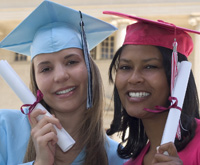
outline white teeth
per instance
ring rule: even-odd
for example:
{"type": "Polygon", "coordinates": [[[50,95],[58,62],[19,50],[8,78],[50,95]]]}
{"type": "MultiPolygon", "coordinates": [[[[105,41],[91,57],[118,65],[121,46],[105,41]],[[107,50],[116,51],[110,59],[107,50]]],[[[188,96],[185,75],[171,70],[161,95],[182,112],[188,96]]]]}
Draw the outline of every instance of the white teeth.
{"type": "Polygon", "coordinates": [[[131,97],[142,98],[140,97],[145,97],[150,95],[150,93],[144,92],[129,92],[129,96],[131,97]]]}
{"type": "Polygon", "coordinates": [[[74,87],[61,91],[55,93],[58,95],[65,94],[75,89],[75,87],[74,87]]]}

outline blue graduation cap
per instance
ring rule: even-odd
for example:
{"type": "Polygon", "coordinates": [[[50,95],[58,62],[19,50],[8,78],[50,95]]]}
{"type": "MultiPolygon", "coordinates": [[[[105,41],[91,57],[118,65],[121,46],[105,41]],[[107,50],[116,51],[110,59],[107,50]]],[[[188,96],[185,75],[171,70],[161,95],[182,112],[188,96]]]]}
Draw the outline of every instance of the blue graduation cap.
{"type": "MultiPolygon", "coordinates": [[[[51,1],[45,0],[26,18],[9,34],[0,42],[0,47],[22,54],[30,56],[31,54],[31,46],[34,40],[34,36],[39,29],[44,26],[52,23],[56,24],[55,22],[65,23],[73,29],[77,31],[81,34],[80,20],[80,12],[76,10],[67,7],[53,2],[51,1]]],[[[82,16],[84,23],[85,32],[87,39],[88,46],[89,50],[93,49],[94,47],[106,38],[117,29],[114,26],[103,21],[83,13],[82,12],[82,16]]],[[[61,35],[60,39],[67,38],[70,33],[67,36],[63,37],[65,35],[59,34],[61,35]]],[[[37,42],[43,43],[45,40],[37,40],[37,42]]]]}
{"type": "Polygon", "coordinates": [[[9,34],[0,42],[0,48],[2,48],[22,54],[29,56],[33,59],[37,55],[43,53],[50,53],[59,51],[63,49],[70,48],[78,48],[83,49],[84,55],[85,60],[88,72],[88,91],[87,108],[90,108],[92,105],[92,78],[89,60],[89,51],[106,38],[117,29],[112,25],[103,21],[65,6],[53,2],[51,1],[45,0],[26,18],[9,34]]]}

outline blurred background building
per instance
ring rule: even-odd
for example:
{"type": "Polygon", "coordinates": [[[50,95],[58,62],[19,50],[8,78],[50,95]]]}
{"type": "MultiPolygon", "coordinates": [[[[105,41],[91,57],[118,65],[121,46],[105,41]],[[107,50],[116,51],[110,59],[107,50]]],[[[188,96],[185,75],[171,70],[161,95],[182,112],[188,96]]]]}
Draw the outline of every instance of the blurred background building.
{"type": "MultiPolygon", "coordinates": [[[[104,10],[116,11],[141,17],[153,20],[162,20],[166,22],[172,23],[178,26],[200,31],[200,0],[100,0],[53,0],[53,1],[72,8],[76,9],[112,24],[119,29],[90,52],[99,67],[102,75],[104,85],[106,101],[104,121],[105,125],[105,129],[107,129],[112,119],[113,112],[111,100],[113,87],[108,82],[108,68],[115,51],[119,48],[123,41],[126,28],[127,25],[133,23],[133,21],[102,14],[104,10]]],[[[0,0],[0,41],[10,32],[26,17],[43,1],[41,0],[0,0]]],[[[0,52],[0,60],[4,59],[8,61],[25,83],[29,87],[29,76],[30,58],[25,56],[1,49],[0,52]]],[[[0,109],[19,109],[22,104],[20,100],[1,77],[0,80],[0,109]]],[[[194,42],[194,48],[193,52],[189,58],[193,65],[192,68],[195,76],[199,94],[200,94],[200,43],[200,36],[191,34],[194,42]]]]}

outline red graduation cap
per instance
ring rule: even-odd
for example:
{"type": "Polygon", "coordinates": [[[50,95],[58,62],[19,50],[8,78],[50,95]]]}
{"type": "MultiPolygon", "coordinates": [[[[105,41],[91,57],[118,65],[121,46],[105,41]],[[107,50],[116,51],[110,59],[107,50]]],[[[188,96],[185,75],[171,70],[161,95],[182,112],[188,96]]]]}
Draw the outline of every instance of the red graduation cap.
{"type": "Polygon", "coordinates": [[[173,44],[175,37],[178,44],[178,48],[177,51],[187,57],[189,56],[193,49],[193,43],[192,39],[188,33],[187,32],[193,33],[200,34],[200,32],[180,27],[174,25],[160,20],[156,21],[154,21],[134,16],[112,11],[104,11],[103,14],[106,14],[118,16],[123,18],[130,19],[138,22],[127,26],[127,29],[125,39],[123,45],[135,44],[140,45],[150,45],[166,47],[166,48],[173,49],[173,44]]]}

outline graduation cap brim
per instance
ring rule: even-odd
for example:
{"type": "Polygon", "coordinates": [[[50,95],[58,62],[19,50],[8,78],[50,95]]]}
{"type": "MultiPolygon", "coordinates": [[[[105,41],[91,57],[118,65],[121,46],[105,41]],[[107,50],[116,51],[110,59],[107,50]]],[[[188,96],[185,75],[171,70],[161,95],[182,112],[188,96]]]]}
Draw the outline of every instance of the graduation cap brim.
{"type": "Polygon", "coordinates": [[[117,16],[128,19],[138,22],[148,23],[154,25],[159,26],[157,27],[162,27],[170,30],[174,30],[176,27],[176,30],[179,30],[191,33],[200,34],[200,32],[198,31],[193,30],[177,26],[174,25],[170,23],[165,22],[161,20],[155,21],[143,18],[142,18],[135,16],[130,15],[118,12],[110,11],[103,11],[103,14],[107,14],[117,16]]]}
{"type": "MultiPolygon", "coordinates": [[[[75,10],[59,4],[46,0],[45,0],[26,18],[9,34],[4,38],[0,44],[0,47],[3,48],[19,53],[26,55],[31,55],[30,52],[30,47],[32,43],[35,34],[38,29],[43,26],[50,23],[57,22],[64,22],[70,24],[70,25],[76,27],[80,32],[80,15],[79,11],[75,10]]],[[[106,38],[116,30],[117,30],[116,27],[112,26],[112,25],[100,20],[83,13],[82,14],[83,19],[84,23],[84,26],[88,44],[89,50],[93,49],[93,48],[106,38]]]]}

